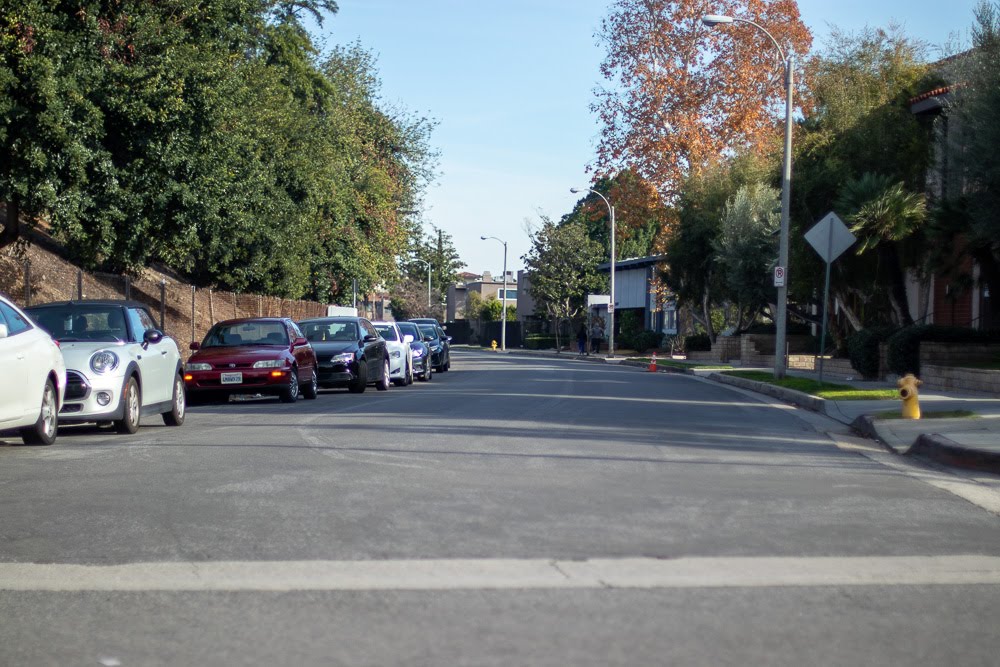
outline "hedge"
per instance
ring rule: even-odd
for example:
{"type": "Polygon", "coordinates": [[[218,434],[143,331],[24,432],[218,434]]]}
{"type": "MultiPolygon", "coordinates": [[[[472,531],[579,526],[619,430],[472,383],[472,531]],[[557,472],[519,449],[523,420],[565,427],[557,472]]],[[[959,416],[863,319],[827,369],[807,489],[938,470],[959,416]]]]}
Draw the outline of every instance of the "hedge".
{"type": "Polygon", "coordinates": [[[888,338],[888,348],[887,363],[890,370],[895,374],[902,375],[909,373],[919,374],[920,370],[919,350],[921,342],[972,343],[970,344],[995,343],[1000,339],[1000,331],[992,330],[980,330],[958,327],[950,327],[934,325],[916,325],[899,330],[888,338]]]}
{"type": "Polygon", "coordinates": [[[556,339],[555,335],[545,334],[528,334],[525,338],[524,344],[526,349],[554,349],[556,346],[556,339]]]}
{"type": "Polygon", "coordinates": [[[684,343],[685,352],[706,351],[711,351],[712,347],[710,337],[706,334],[694,334],[686,337],[684,343]]]}
{"type": "Polygon", "coordinates": [[[880,367],[879,350],[880,344],[884,342],[898,330],[894,327],[884,326],[859,330],[847,338],[847,347],[848,355],[852,367],[866,379],[874,379],[878,378],[880,367]]]}
{"type": "Polygon", "coordinates": [[[629,347],[639,353],[643,353],[650,349],[659,348],[663,337],[660,333],[650,330],[645,330],[632,335],[629,347]]]}

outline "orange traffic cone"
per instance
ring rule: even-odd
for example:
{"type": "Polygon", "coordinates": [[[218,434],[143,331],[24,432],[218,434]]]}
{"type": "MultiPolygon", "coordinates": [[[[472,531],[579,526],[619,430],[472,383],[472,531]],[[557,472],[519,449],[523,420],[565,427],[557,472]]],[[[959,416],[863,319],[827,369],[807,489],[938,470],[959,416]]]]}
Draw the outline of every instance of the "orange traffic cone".
{"type": "Polygon", "coordinates": [[[657,372],[657,366],[656,353],[655,350],[652,354],[651,362],[650,363],[648,369],[649,372],[657,372]]]}

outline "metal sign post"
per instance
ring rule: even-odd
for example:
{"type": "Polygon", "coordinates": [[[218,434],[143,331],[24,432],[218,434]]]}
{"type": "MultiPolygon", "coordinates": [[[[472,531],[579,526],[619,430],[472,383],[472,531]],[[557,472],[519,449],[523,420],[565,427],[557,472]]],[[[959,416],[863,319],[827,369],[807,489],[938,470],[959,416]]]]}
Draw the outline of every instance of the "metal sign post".
{"type": "Polygon", "coordinates": [[[834,212],[830,212],[824,218],[805,234],[805,238],[826,263],[820,350],[819,351],[819,382],[823,382],[825,342],[828,319],[828,305],[832,262],[836,259],[856,241],[855,237],[834,212]]]}

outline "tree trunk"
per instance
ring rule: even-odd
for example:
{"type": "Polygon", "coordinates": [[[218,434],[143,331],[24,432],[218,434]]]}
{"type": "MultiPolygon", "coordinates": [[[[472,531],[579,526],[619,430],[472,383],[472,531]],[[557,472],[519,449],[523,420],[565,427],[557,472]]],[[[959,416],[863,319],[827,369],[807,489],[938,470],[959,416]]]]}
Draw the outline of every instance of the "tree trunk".
{"type": "Polygon", "coordinates": [[[706,330],[712,344],[716,343],[716,337],[711,318],[711,305],[707,288],[703,293],[702,300],[702,309],[704,320],[702,323],[706,330]]]}
{"type": "Polygon", "coordinates": [[[914,323],[909,308],[909,304],[906,292],[906,281],[897,249],[886,244],[881,244],[880,249],[884,265],[890,274],[889,302],[900,326],[910,326],[914,323]]]}
{"type": "Polygon", "coordinates": [[[20,227],[19,223],[20,213],[20,209],[18,200],[15,194],[6,204],[4,208],[5,216],[3,220],[3,229],[0,233],[0,250],[17,242],[20,237],[20,227]]]}
{"type": "Polygon", "coordinates": [[[844,313],[849,323],[855,332],[860,330],[864,327],[860,320],[850,307],[846,305],[847,301],[844,294],[838,290],[831,290],[831,296],[833,296],[835,301],[840,301],[840,308],[844,313]]]}

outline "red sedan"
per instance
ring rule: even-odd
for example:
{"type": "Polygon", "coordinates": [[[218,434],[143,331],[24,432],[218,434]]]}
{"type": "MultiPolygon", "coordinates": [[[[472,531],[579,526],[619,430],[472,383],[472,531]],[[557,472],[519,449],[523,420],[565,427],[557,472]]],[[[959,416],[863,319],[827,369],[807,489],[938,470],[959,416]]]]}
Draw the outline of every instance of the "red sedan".
{"type": "Polygon", "coordinates": [[[312,347],[294,322],[287,318],[248,318],[223,321],[214,325],[201,344],[192,341],[190,348],[196,351],[185,365],[184,379],[189,399],[227,397],[234,394],[275,394],[284,402],[295,402],[301,393],[308,399],[316,399],[318,391],[317,360],[312,347]]]}

